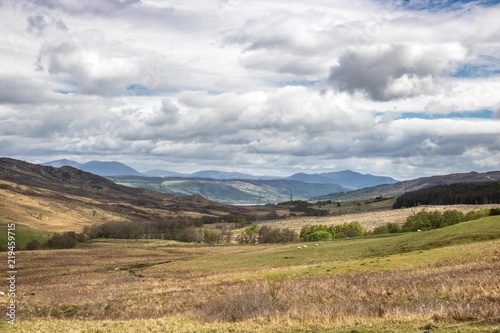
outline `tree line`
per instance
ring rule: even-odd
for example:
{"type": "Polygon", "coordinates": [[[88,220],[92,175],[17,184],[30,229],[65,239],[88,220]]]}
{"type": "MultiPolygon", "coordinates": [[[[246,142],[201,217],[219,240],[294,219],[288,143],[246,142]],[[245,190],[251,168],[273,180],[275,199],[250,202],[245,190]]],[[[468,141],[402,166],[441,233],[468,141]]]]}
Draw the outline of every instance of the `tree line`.
{"type": "Polygon", "coordinates": [[[500,181],[490,181],[488,182],[476,182],[460,183],[444,185],[440,185],[409,192],[403,194],[397,198],[393,206],[394,209],[413,207],[421,205],[446,205],[465,204],[469,205],[496,204],[500,203],[500,181]]]}
{"type": "Polygon", "coordinates": [[[403,224],[392,222],[375,228],[371,233],[374,234],[381,234],[405,232],[418,231],[423,231],[441,228],[463,222],[475,220],[489,216],[500,215],[500,209],[496,208],[475,210],[466,213],[456,210],[447,210],[443,212],[437,211],[429,211],[423,210],[408,216],[403,224]]]}

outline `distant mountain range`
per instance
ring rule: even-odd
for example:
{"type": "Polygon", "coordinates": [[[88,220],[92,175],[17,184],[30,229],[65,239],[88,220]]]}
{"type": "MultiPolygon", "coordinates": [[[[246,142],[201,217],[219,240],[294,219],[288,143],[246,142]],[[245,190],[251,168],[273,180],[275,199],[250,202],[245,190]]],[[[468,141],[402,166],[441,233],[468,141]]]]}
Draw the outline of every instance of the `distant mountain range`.
{"type": "Polygon", "coordinates": [[[178,178],[197,178],[223,180],[273,180],[282,179],[307,183],[326,184],[335,184],[351,190],[383,184],[391,184],[398,181],[391,178],[358,173],[350,170],[315,174],[297,173],[286,178],[267,176],[252,175],[236,172],[229,172],[214,170],[204,170],[189,174],[156,169],[141,173],[134,169],[122,163],[114,161],[109,162],[93,161],[82,164],[71,160],[63,159],[44,163],[40,165],[57,167],[70,166],[105,177],[112,176],[140,176],[155,177],[178,178]]]}
{"type": "Polygon", "coordinates": [[[146,189],[120,185],[106,178],[68,166],[57,167],[44,166],[13,159],[0,157],[0,207],[0,222],[5,223],[16,222],[36,229],[57,231],[63,226],[68,230],[81,231],[82,226],[111,221],[130,221],[150,223],[155,220],[160,220],[180,216],[207,216],[211,217],[241,214],[252,214],[259,211],[264,215],[275,210],[271,207],[259,207],[249,210],[245,207],[229,206],[207,200],[199,195],[187,196],[176,196],[146,189]]]}
{"type": "Polygon", "coordinates": [[[256,204],[277,203],[292,200],[307,200],[311,197],[334,192],[344,192],[350,189],[336,184],[306,183],[301,181],[284,179],[221,179],[199,178],[175,178],[153,177],[121,176],[109,176],[108,178],[118,184],[133,187],[150,189],[179,196],[198,194],[209,200],[229,204],[256,204]]]}
{"type": "MultiPolygon", "coordinates": [[[[117,184],[125,185],[132,191],[137,191],[141,188],[172,194],[177,196],[198,195],[220,202],[249,204],[285,201],[291,198],[314,201],[323,200],[345,201],[364,200],[379,197],[396,197],[404,193],[438,185],[473,182],[500,181],[500,171],[459,173],[420,178],[399,182],[391,178],[359,174],[350,170],[318,174],[299,173],[284,179],[233,179],[252,175],[221,172],[212,170],[195,173],[181,178],[176,172],[167,177],[148,177],[119,162],[104,162],[94,161],[82,164],[68,160],[61,160],[44,163],[55,167],[47,167],[0,157],[0,179],[30,186],[41,187],[57,191],[63,188],[66,194],[79,194],[86,193],[90,196],[98,197],[104,195],[108,196],[109,192],[117,193],[112,195],[117,199],[126,193],[125,197],[131,195],[121,186],[116,189],[117,184]],[[385,183],[356,190],[351,189],[360,186],[367,186],[378,182],[385,183]],[[114,184],[94,174],[99,173],[114,181],[114,184]],[[82,169],[92,170],[92,173],[85,173],[82,169]],[[216,179],[208,177],[220,177],[216,179]]],[[[150,194],[151,192],[133,192],[150,194]]],[[[135,201],[129,197],[129,202],[135,201]]]]}
{"type": "Polygon", "coordinates": [[[223,180],[226,179],[249,179],[253,180],[264,179],[276,179],[276,177],[250,175],[236,172],[228,172],[213,170],[206,170],[200,171],[190,174],[155,169],[141,173],[131,167],[120,162],[112,161],[91,161],[83,164],[67,159],[62,159],[43,163],[40,165],[56,167],[71,166],[87,172],[106,177],[109,176],[136,176],[159,177],[199,178],[206,178],[223,180]]]}
{"type": "Polygon", "coordinates": [[[315,174],[298,173],[286,178],[253,175],[236,172],[227,172],[215,170],[204,170],[189,174],[180,173],[162,170],[152,170],[142,173],[120,162],[109,162],[93,161],[81,164],[70,160],[65,159],[43,163],[43,165],[56,167],[71,166],[87,172],[106,177],[120,184],[132,187],[144,188],[182,196],[198,194],[208,199],[222,203],[239,204],[274,203],[286,201],[292,198],[299,200],[308,200],[309,198],[334,193],[350,191],[355,189],[383,184],[391,184],[397,181],[389,177],[383,177],[366,174],[362,174],[349,170],[334,172],[315,174]]]}

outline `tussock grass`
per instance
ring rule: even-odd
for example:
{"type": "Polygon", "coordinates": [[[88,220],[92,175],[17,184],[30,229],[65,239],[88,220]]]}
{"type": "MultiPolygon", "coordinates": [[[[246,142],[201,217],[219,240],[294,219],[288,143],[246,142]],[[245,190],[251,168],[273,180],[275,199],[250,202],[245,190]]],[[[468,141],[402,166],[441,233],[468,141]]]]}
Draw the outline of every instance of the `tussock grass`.
{"type": "MultiPolygon", "coordinates": [[[[441,328],[500,316],[500,217],[490,217],[428,232],[401,234],[389,237],[337,240],[299,250],[293,245],[219,246],[183,246],[158,240],[144,241],[99,242],[84,245],[78,249],[53,251],[19,252],[19,283],[23,289],[19,292],[18,329],[22,332],[66,332],[72,330],[86,332],[147,332],[151,331],[166,332],[321,332],[357,330],[361,332],[414,332],[426,325],[441,328]]],[[[463,326],[462,332],[491,331],[498,328],[498,319],[463,326]]]]}

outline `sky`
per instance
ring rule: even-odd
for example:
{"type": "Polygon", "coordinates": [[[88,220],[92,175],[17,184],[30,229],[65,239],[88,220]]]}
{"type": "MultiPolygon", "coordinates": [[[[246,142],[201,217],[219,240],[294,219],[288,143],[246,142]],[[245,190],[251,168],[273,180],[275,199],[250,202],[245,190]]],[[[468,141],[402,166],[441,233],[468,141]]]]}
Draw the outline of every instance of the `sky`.
{"type": "Polygon", "coordinates": [[[140,171],[159,169],[184,172],[212,169],[278,176],[287,176],[296,172],[317,173],[350,169],[358,172],[389,176],[399,180],[459,172],[500,170],[500,1],[346,0],[254,0],[140,0],[0,0],[0,155],[38,163],[65,158],[80,162],[95,160],[122,162],[140,171]]]}

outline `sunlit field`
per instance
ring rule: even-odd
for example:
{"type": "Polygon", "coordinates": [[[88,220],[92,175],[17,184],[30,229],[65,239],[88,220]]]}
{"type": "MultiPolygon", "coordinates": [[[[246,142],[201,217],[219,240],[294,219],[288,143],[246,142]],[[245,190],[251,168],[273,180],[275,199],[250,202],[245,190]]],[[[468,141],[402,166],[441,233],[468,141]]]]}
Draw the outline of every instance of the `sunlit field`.
{"type": "MultiPolygon", "coordinates": [[[[18,304],[16,329],[20,332],[299,332],[352,332],[414,332],[424,329],[439,329],[455,332],[491,332],[500,329],[500,217],[490,217],[431,231],[313,243],[283,245],[236,245],[204,246],[156,240],[103,240],[85,244],[71,250],[18,251],[18,304]]],[[[7,328],[7,323],[3,321],[0,328],[7,328]]]]}

